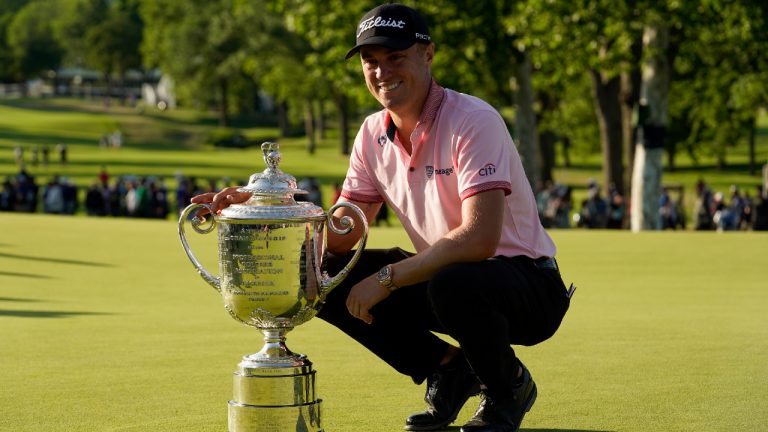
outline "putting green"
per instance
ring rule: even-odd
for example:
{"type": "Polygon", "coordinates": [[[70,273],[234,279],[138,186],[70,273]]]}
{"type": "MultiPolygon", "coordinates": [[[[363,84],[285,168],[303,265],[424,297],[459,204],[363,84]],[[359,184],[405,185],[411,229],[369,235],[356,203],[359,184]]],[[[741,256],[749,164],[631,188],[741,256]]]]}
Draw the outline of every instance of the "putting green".
{"type": "MultiPolygon", "coordinates": [[[[261,348],[259,333],[228,318],[218,294],[197,275],[181,249],[174,222],[11,214],[0,213],[0,431],[226,431],[227,401],[231,395],[232,373],[241,356],[261,348]]],[[[552,231],[560,250],[558,257],[566,280],[579,285],[571,308],[558,335],[539,346],[517,349],[539,385],[539,399],[522,426],[528,431],[764,431],[768,416],[763,403],[768,399],[768,270],[765,263],[768,235],[756,233],[644,233],[581,231],[552,231]]],[[[314,320],[288,334],[289,348],[309,355],[318,373],[317,392],[323,401],[323,423],[326,431],[401,431],[405,416],[422,408],[423,389],[389,369],[365,350],[321,320],[314,320]]],[[[191,235],[198,257],[215,271],[215,236],[191,235]]],[[[396,228],[381,228],[373,230],[370,247],[409,244],[396,228]]],[[[470,416],[478,399],[471,399],[459,416],[458,425],[470,416]]]]}

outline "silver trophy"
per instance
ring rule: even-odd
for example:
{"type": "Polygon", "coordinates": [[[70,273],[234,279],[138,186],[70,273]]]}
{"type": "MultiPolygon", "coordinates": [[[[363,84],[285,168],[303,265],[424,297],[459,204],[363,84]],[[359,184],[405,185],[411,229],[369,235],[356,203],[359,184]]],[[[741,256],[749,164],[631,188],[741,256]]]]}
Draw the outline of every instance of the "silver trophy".
{"type": "Polygon", "coordinates": [[[312,203],[295,201],[294,194],[308,193],[297,188],[295,178],[278,169],[281,158],[277,143],[263,143],[262,148],[267,169],[251,176],[248,185],[237,190],[251,193],[252,197],[243,204],[235,204],[204,220],[195,215],[202,208],[212,209],[206,204],[193,204],[184,209],[178,223],[179,236],[186,254],[203,279],[221,293],[225,308],[234,319],[244,324],[258,328],[264,335],[264,346],[258,353],[244,356],[234,375],[234,396],[229,402],[228,425],[230,432],[258,431],[263,432],[301,431],[322,432],[320,411],[321,399],[316,398],[314,386],[315,372],[307,356],[293,353],[285,346],[286,332],[314,318],[330,291],[345,279],[351,269],[357,262],[367,240],[368,226],[364,213],[356,206],[342,202],[331,207],[327,213],[312,203]],[[348,207],[357,215],[364,228],[357,250],[345,268],[332,277],[320,269],[325,248],[325,226],[339,235],[347,235],[355,225],[350,217],[341,218],[339,228],[333,224],[332,214],[339,207],[348,207]],[[187,220],[198,234],[208,234],[218,225],[219,268],[220,276],[214,276],[203,267],[191,250],[186,237],[184,227],[187,220]]]}

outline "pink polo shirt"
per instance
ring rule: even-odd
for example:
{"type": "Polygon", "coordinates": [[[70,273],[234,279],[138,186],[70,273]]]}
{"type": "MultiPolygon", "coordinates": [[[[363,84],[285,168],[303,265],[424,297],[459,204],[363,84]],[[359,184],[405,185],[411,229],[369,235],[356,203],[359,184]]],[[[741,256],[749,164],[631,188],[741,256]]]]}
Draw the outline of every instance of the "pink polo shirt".
{"type": "Polygon", "coordinates": [[[398,137],[386,109],[367,117],[357,134],[341,196],[350,200],[367,203],[385,202],[398,217],[417,251],[423,251],[462,223],[461,206],[463,200],[475,194],[492,189],[504,189],[506,205],[500,242],[495,254],[504,256],[555,257],[555,245],[540,224],[535,199],[524,172],[520,158],[502,118],[494,108],[478,98],[443,88],[433,81],[419,121],[411,136],[412,155],[407,154],[398,137]]]}

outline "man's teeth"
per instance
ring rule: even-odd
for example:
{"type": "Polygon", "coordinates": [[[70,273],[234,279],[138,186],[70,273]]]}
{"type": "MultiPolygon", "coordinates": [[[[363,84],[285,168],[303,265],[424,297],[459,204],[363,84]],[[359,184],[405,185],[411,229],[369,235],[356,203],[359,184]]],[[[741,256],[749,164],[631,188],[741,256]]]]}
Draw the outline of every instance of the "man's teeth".
{"type": "Polygon", "coordinates": [[[393,90],[399,86],[401,84],[398,82],[396,83],[395,83],[387,85],[382,85],[381,88],[386,91],[390,91],[393,90]]]}

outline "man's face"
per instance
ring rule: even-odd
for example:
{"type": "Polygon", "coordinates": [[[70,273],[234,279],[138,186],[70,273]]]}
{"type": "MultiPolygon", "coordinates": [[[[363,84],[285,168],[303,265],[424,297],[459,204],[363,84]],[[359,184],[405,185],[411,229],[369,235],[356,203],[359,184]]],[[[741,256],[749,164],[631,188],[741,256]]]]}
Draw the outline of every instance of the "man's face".
{"type": "Polygon", "coordinates": [[[402,115],[409,114],[412,110],[418,115],[421,109],[421,103],[420,96],[426,92],[431,82],[431,74],[430,70],[434,52],[434,45],[415,44],[408,49],[399,51],[377,45],[365,46],[360,49],[360,56],[367,87],[373,96],[388,110],[402,115]]]}

